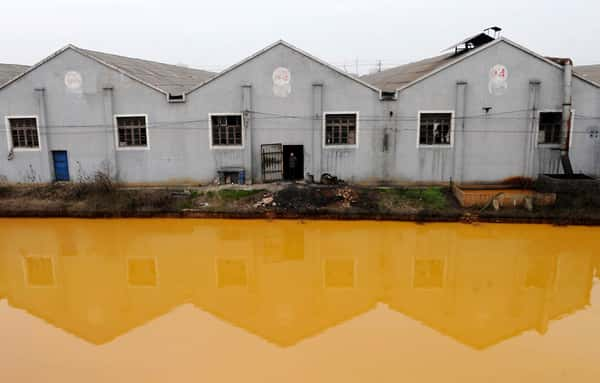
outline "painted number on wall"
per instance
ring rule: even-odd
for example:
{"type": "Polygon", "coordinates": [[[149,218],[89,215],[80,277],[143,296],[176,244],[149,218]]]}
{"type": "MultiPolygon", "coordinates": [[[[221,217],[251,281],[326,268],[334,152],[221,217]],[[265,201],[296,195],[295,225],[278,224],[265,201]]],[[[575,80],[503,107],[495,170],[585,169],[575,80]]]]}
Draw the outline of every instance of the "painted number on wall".
{"type": "Polygon", "coordinates": [[[504,95],[508,90],[508,81],[509,73],[507,68],[503,65],[497,64],[490,69],[489,77],[489,83],[488,87],[490,94],[498,96],[504,95]]]}
{"type": "Polygon", "coordinates": [[[279,67],[274,70],[272,77],[273,83],[273,92],[275,96],[284,98],[288,96],[291,92],[291,74],[289,69],[283,67],[279,67]]]}
{"type": "Polygon", "coordinates": [[[82,77],[80,73],[76,71],[67,71],[64,77],[64,83],[68,90],[73,91],[78,91],[81,89],[83,81],[82,77]]]}

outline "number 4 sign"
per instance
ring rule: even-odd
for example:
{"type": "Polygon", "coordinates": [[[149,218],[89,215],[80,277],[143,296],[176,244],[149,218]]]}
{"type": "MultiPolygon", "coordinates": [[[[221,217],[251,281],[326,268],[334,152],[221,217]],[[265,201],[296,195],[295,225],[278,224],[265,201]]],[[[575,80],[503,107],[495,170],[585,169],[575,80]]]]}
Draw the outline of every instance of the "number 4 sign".
{"type": "Polygon", "coordinates": [[[504,65],[497,64],[491,68],[490,73],[490,78],[488,87],[490,94],[499,96],[505,94],[508,89],[508,70],[504,65]]]}

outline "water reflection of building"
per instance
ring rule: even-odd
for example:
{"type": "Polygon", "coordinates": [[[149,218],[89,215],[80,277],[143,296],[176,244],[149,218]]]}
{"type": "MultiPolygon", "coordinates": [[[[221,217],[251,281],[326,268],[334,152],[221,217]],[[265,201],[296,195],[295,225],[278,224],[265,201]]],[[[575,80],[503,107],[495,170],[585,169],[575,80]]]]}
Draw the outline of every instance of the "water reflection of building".
{"type": "Polygon", "coordinates": [[[0,254],[0,303],[6,298],[8,294],[7,291],[7,272],[3,264],[3,258],[0,254]]]}
{"type": "Polygon", "coordinates": [[[280,346],[289,346],[364,313],[381,303],[471,347],[484,348],[528,330],[547,331],[550,321],[589,305],[594,270],[598,265],[598,256],[591,253],[592,241],[578,231],[577,242],[569,238],[576,233],[566,229],[532,226],[516,231],[513,226],[414,225],[398,224],[313,222],[305,224],[294,222],[159,221],[127,221],[59,221],[49,225],[44,221],[11,222],[4,232],[12,241],[0,241],[0,298],[7,297],[10,305],[22,309],[94,344],[103,344],[185,303],[192,303],[198,308],[280,346]]]}
{"type": "Polygon", "coordinates": [[[194,303],[200,308],[212,313],[220,318],[282,346],[290,345],[337,324],[348,320],[373,308],[381,295],[380,260],[379,255],[369,251],[368,243],[369,237],[365,235],[355,236],[348,240],[349,233],[340,231],[323,223],[315,231],[315,226],[290,223],[261,225],[250,232],[242,226],[228,229],[225,233],[228,241],[209,244],[206,251],[215,255],[214,259],[206,259],[203,267],[198,270],[200,283],[194,295],[194,303]]]}
{"type": "Polygon", "coordinates": [[[180,267],[188,264],[184,253],[172,252],[170,246],[189,235],[190,230],[177,231],[177,227],[163,229],[169,232],[158,241],[156,227],[149,227],[141,221],[100,221],[83,224],[76,221],[71,221],[56,226],[47,222],[29,222],[14,233],[16,240],[0,243],[0,261],[6,273],[6,294],[11,305],[20,308],[92,343],[100,344],[111,340],[179,305],[189,293],[190,276],[186,267],[180,267]],[[169,257],[169,262],[174,268],[166,264],[160,269],[162,257],[169,257]],[[160,290],[161,285],[169,287],[160,290]]]}
{"type": "Polygon", "coordinates": [[[550,320],[584,307],[589,304],[593,275],[593,266],[590,248],[583,244],[554,242],[536,234],[537,226],[522,233],[503,233],[507,226],[480,236],[472,229],[473,235],[466,236],[446,227],[424,227],[395,238],[391,247],[402,253],[413,254],[405,257],[387,256],[385,269],[386,301],[390,308],[401,312],[439,331],[475,348],[483,348],[530,329],[545,333],[550,320]]]}

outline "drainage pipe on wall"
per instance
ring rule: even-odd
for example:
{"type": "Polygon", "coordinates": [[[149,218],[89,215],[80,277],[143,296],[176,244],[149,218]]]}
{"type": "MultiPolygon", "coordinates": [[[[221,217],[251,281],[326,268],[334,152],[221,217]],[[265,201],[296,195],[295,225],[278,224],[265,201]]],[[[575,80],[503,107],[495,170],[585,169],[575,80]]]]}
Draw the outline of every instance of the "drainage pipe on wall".
{"type": "Polygon", "coordinates": [[[561,160],[563,168],[565,174],[572,175],[573,171],[569,155],[572,114],[572,85],[573,63],[571,59],[565,59],[563,63],[564,71],[563,83],[564,87],[563,94],[564,96],[562,112],[562,118],[561,137],[563,137],[561,148],[561,160]]]}

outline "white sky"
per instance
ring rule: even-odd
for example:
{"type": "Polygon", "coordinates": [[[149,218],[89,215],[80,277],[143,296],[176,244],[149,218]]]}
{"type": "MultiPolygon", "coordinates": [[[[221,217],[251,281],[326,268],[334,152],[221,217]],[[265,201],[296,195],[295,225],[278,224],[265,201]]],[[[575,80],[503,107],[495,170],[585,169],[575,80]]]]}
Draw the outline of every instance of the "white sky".
{"type": "Polygon", "coordinates": [[[216,71],[229,66],[281,38],[339,67],[345,63],[353,71],[358,57],[360,72],[367,72],[380,59],[385,67],[396,65],[439,54],[441,50],[492,25],[504,27],[503,35],[541,54],[573,58],[576,65],[600,63],[600,1],[588,0],[545,1],[537,0],[414,0],[410,3],[400,0],[303,0],[291,2],[268,0],[224,0],[207,2],[200,0],[1,0],[0,45],[0,63],[33,64],[70,42],[84,48],[176,64],[182,63],[194,67],[216,71]]]}

